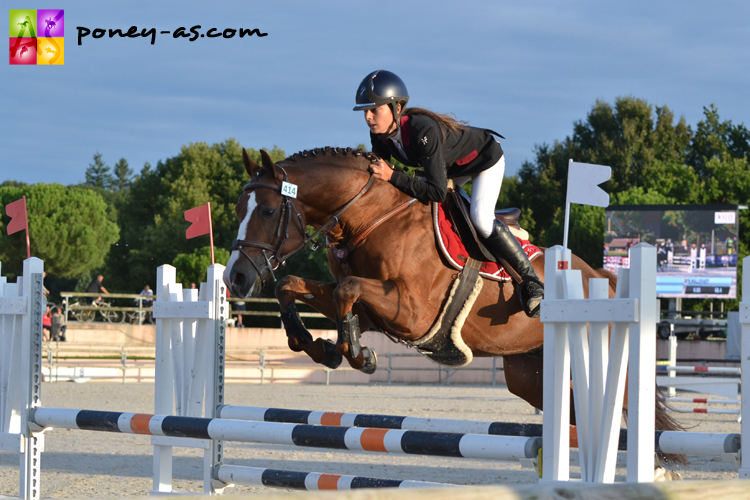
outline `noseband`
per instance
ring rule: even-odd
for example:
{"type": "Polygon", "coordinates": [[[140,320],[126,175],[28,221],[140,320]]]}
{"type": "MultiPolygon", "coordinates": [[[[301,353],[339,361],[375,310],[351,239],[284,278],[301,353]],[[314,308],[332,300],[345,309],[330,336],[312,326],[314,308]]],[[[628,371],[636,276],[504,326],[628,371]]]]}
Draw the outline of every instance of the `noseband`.
{"type": "MultiPolygon", "coordinates": [[[[349,201],[344,205],[324,224],[312,234],[308,236],[304,219],[292,202],[292,197],[285,195],[279,185],[260,182],[251,182],[244,185],[243,192],[257,188],[267,188],[278,192],[282,195],[281,211],[275,239],[281,238],[275,248],[269,244],[263,242],[233,239],[231,250],[239,250],[248,260],[261,278],[263,276],[261,270],[245,251],[243,247],[251,247],[261,249],[268,271],[276,282],[274,271],[285,265],[287,259],[312,242],[312,251],[316,250],[330,233],[340,222],[340,215],[368,191],[374,182],[374,175],[372,171],[368,180],[364,187],[349,201]],[[298,228],[303,237],[303,241],[297,248],[283,255],[282,250],[289,237],[289,230],[293,211],[299,223],[298,228]],[[270,258],[266,251],[270,252],[270,258]]],[[[283,173],[284,182],[288,182],[288,176],[283,167],[275,165],[283,173]]]]}

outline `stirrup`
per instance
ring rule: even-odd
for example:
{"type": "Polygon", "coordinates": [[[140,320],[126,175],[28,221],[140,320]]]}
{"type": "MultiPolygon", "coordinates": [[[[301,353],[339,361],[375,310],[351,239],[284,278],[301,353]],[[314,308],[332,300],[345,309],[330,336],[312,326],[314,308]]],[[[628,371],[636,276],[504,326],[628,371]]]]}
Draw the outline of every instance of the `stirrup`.
{"type": "MultiPolygon", "coordinates": [[[[539,318],[541,301],[544,297],[544,283],[536,277],[532,276],[524,276],[522,283],[517,285],[517,293],[519,301],[526,315],[531,318],[539,318]],[[530,283],[536,283],[541,289],[540,303],[533,309],[529,309],[527,303],[524,299],[523,294],[524,287],[528,287],[530,283]]],[[[536,295],[532,295],[530,298],[536,297],[536,295]]]]}

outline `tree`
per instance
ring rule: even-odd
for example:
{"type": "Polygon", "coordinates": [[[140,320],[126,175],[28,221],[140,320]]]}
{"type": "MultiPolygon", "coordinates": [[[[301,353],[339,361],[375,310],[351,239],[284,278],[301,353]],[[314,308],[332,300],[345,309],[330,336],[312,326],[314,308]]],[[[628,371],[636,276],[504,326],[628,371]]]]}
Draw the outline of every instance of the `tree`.
{"type": "Polygon", "coordinates": [[[132,183],[133,171],[129,166],[125,158],[121,158],[114,166],[114,178],[111,185],[113,190],[121,192],[129,188],[132,183]]]}
{"type": "MultiPolygon", "coordinates": [[[[211,202],[215,247],[228,249],[236,235],[239,222],[234,211],[235,205],[248,178],[242,162],[241,147],[234,139],[217,144],[197,143],[183,146],[179,154],[158,163],[155,167],[145,166],[133,182],[117,212],[118,222],[121,229],[120,239],[107,259],[107,274],[122,276],[127,287],[138,291],[144,282],[152,282],[156,267],[166,263],[172,263],[178,254],[191,254],[208,242],[208,236],[188,240],[184,237],[188,224],[184,218],[184,211],[211,202]]],[[[275,146],[269,153],[274,161],[279,161],[287,155],[275,146]]],[[[255,161],[260,162],[260,151],[249,149],[248,153],[255,161]]]]}
{"type": "MultiPolygon", "coordinates": [[[[607,165],[612,168],[612,179],[602,187],[612,194],[612,203],[745,203],[750,193],[750,175],[747,163],[750,135],[745,127],[720,121],[716,107],[705,108],[705,119],[698,123],[695,135],[682,117],[677,122],[668,107],[653,106],[640,99],[626,97],[616,99],[614,106],[598,100],[585,120],[575,122],[572,135],[563,141],[537,146],[535,160],[523,164],[518,176],[519,184],[517,189],[508,193],[509,203],[522,207],[526,213],[533,208],[533,234],[537,243],[546,246],[561,243],[562,236],[568,160],[607,165]]],[[[574,207],[571,216],[570,248],[593,266],[600,266],[602,249],[600,234],[603,230],[603,209],[574,207]]]]}
{"type": "MultiPolygon", "coordinates": [[[[655,107],[640,99],[628,97],[616,99],[614,106],[598,100],[584,121],[574,122],[573,134],[562,141],[537,146],[534,161],[524,163],[518,176],[505,181],[508,187],[515,182],[515,188],[507,191],[505,204],[519,206],[524,210],[524,223],[534,237],[535,242],[545,246],[559,244],[562,240],[568,159],[601,164],[612,167],[612,179],[602,187],[611,194],[611,204],[702,204],[715,203],[746,204],[750,196],[750,131],[744,126],[721,120],[715,106],[704,108],[704,118],[696,125],[695,132],[681,119],[675,122],[673,113],[666,107],[655,107]]],[[[602,260],[604,209],[574,205],[572,209],[569,245],[573,251],[594,267],[600,267],[602,260]]],[[[740,258],[748,253],[750,216],[746,211],[740,211],[740,258]]],[[[706,305],[698,301],[685,301],[684,308],[706,309],[706,305]]]]}
{"type": "MultiPolygon", "coordinates": [[[[193,252],[189,254],[182,253],[177,255],[171,264],[176,268],[177,282],[182,283],[184,287],[189,287],[190,282],[198,284],[206,280],[206,270],[211,265],[210,250],[210,246],[206,246],[197,249],[193,252]]],[[[216,263],[226,263],[231,255],[227,249],[214,247],[214,255],[216,263]]]]}
{"type": "Polygon", "coordinates": [[[111,187],[114,181],[112,174],[110,174],[110,167],[103,162],[101,153],[97,152],[94,156],[94,163],[90,164],[85,173],[85,185],[94,188],[101,190],[109,190],[111,187]]]}
{"type": "MultiPolygon", "coordinates": [[[[67,187],[57,184],[39,184],[18,187],[8,186],[0,188],[0,204],[4,206],[26,195],[32,255],[44,260],[46,272],[65,278],[75,277],[101,266],[112,244],[117,240],[119,233],[117,225],[108,218],[106,204],[102,196],[90,189],[72,186],[67,187]]],[[[26,254],[24,237],[17,234],[7,236],[5,228],[7,217],[0,224],[0,260],[3,265],[3,272],[20,273],[26,254]]]]}

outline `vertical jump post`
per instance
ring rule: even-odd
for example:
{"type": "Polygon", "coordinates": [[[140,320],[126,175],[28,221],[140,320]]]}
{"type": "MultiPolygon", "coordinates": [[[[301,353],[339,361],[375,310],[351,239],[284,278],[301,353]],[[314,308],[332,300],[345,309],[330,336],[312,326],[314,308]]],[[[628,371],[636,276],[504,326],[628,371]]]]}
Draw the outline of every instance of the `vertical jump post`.
{"type": "Polygon", "coordinates": [[[546,295],[541,307],[541,320],[544,324],[544,407],[548,409],[544,412],[543,481],[569,481],[569,441],[571,368],[576,413],[582,480],[586,482],[613,483],[626,375],[629,371],[628,405],[630,412],[628,435],[628,482],[653,482],[655,387],[655,336],[657,307],[655,278],[656,248],[643,242],[631,249],[631,269],[620,269],[616,298],[608,299],[608,279],[592,278],[589,284],[589,299],[584,299],[581,270],[570,270],[570,251],[559,246],[548,248],[545,257],[546,295]],[[606,323],[612,323],[611,349],[607,337],[606,323]],[[596,381],[605,373],[604,383],[596,381]]]}
{"type": "MultiPolygon", "coordinates": [[[[181,284],[176,282],[176,269],[168,264],[157,268],[156,300],[154,304],[154,317],[156,321],[156,361],[154,410],[156,414],[192,417],[216,418],[219,405],[224,405],[224,361],[228,307],[225,284],[222,279],[224,265],[214,264],[208,268],[207,281],[200,284],[200,290],[183,290],[181,284]]],[[[172,450],[174,446],[204,449],[204,493],[220,493],[226,485],[214,480],[214,470],[221,464],[223,456],[223,441],[159,436],[152,436],[151,441],[154,446],[154,480],[152,493],[172,493],[172,450]]]]}

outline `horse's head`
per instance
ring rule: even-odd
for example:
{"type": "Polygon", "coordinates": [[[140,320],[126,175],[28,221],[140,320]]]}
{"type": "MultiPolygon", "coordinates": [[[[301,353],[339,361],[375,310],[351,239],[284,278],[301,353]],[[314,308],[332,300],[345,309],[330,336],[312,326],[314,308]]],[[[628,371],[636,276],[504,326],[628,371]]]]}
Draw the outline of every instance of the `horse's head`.
{"type": "Polygon", "coordinates": [[[232,252],[223,277],[233,297],[245,298],[258,295],[264,282],[293,253],[305,245],[305,224],[304,217],[293,204],[291,192],[286,189],[282,195],[282,183],[288,180],[286,173],[281,166],[275,165],[266,152],[261,150],[262,162],[260,166],[249,158],[243,148],[243,162],[251,180],[244,188],[235,209],[240,223],[237,238],[233,243],[232,252]]]}

